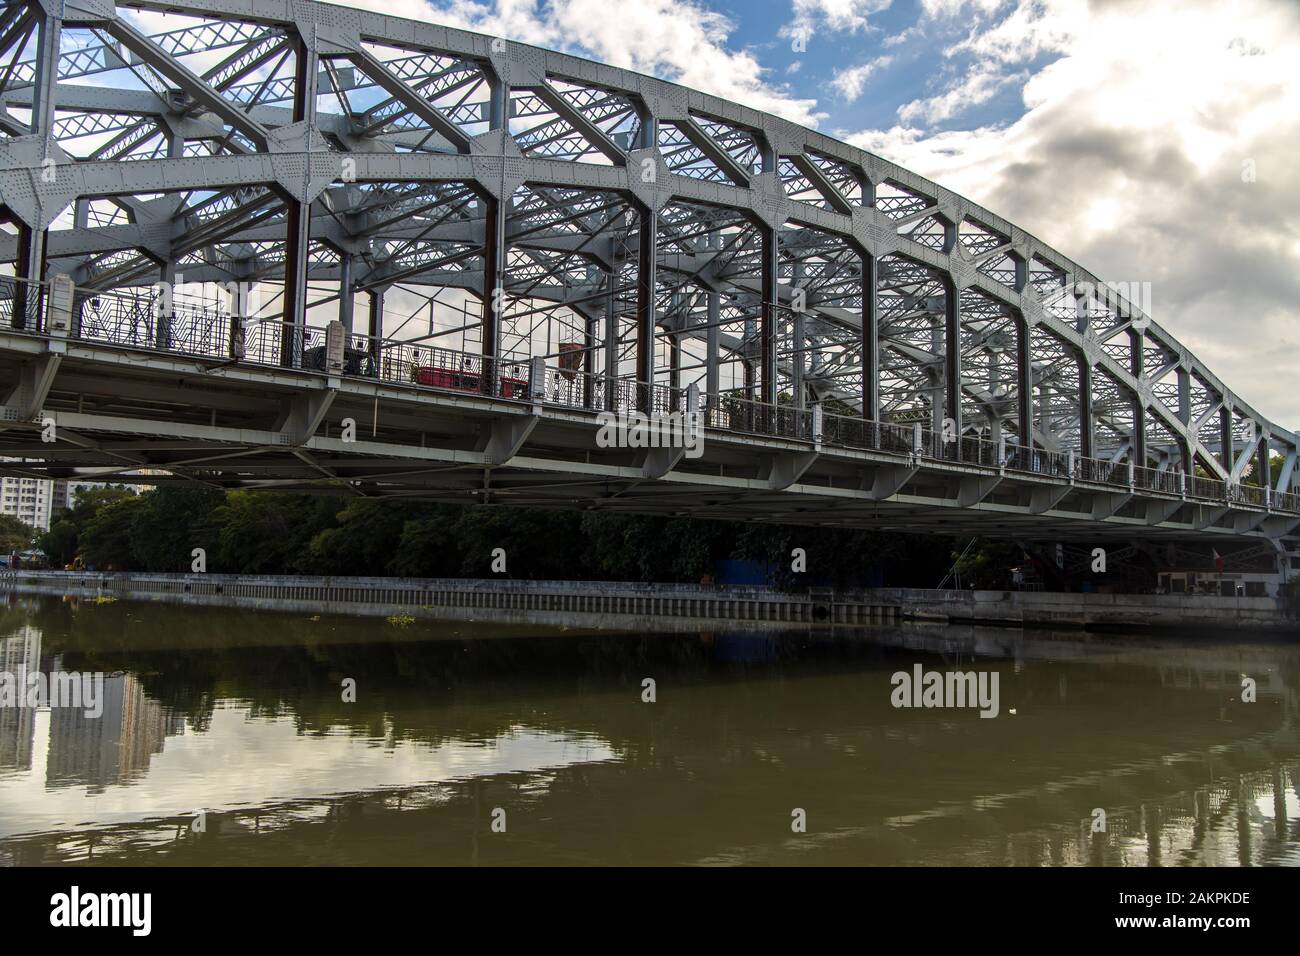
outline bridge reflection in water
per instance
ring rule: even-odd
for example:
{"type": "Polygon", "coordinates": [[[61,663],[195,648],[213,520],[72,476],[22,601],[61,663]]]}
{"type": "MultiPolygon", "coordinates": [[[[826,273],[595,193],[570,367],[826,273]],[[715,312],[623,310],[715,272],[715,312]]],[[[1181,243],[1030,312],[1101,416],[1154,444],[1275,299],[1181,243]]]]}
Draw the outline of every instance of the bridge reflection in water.
{"type": "Polygon", "coordinates": [[[428,621],[396,630],[372,621],[126,604],[94,606],[24,599],[0,613],[0,654],[7,669],[104,671],[118,687],[104,722],[70,720],[63,712],[8,710],[0,718],[0,857],[5,863],[615,864],[748,863],[1220,865],[1300,863],[1300,745],[1296,720],[1300,649],[1279,644],[1017,633],[966,628],[634,635],[428,621]],[[893,709],[889,675],[917,663],[928,669],[992,670],[1000,676],[1001,716],[983,721],[974,711],[893,709]],[[808,833],[792,834],[789,815],[796,806],[808,811],[808,833]],[[1257,680],[1258,702],[1240,702],[1242,674],[1257,680]],[[341,702],[339,686],[346,676],[357,680],[357,702],[341,702]],[[1106,810],[1106,833],[1089,832],[1095,807],[1106,810]],[[657,702],[641,702],[643,678],[656,679],[657,702]],[[492,810],[506,810],[507,831],[492,832],[492,810]],[[203,809],[205,833],[190,827],[203,809]]]}

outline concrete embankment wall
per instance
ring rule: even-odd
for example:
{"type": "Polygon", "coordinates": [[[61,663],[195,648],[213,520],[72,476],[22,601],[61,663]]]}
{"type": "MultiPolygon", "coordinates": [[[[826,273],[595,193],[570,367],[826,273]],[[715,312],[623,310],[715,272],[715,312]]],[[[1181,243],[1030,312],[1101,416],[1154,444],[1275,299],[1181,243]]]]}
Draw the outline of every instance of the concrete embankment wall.
{"type": "Polygon", "coordinates": [[[1015,625],[1026,627],[1154,627],[1159,628],[1300,631],[1300,620],[1283,599],[1260,597],[1223,597],[1204,595],[1161,595],[1089,594],[972,590],[878,589],[872,592],[878,599],[898,607],[905,618],[1015,625]]]}
{"type": "Polygon", "coordinates": [[[0,577],[0,585],[25,593],[68,594],[93,599],[102,595],[121,599],[232,606],[278,611],[446,618],[492,616],[494,620],[613,626],[617,617],[642,628],[664,618],[725,622],[882,624],[899,620],[897,608],[860,600],[848,605],[808,594],[788,594],[762,588],[659,584],[465,579],[410,579],[396,578],[17,571],[0,577]]]}
{"type": "Polygon", "coordinates": [[[472,579],[405,579],[399,578],[17,571],[0,575],[0,586],[21,592],[240,607],[276,611],[454,619],[475,618],[520,623],[652,629],[661,624],[673,629],[689,622],[754,622],[767,625],[892,623],[903,620],[984,624],[1032,628],[1107,627],[1300,632],[1296,609],[1280,599],[1189,595],[1122,595],[1034,592],[881,588],[857,592],[783,593],[764,588],[690,585],[472,579]]]}

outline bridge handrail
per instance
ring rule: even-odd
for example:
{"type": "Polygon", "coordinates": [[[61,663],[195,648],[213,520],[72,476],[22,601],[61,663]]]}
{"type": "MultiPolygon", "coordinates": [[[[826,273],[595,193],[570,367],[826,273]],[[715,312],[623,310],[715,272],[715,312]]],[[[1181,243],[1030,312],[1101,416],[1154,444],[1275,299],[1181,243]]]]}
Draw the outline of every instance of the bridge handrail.
{"type": "MultiPolygon", "coordinates": [[[[812,408],[757,402],[734,392],[701,396],[703,425],[714,430],[783,438],[1038,475],[1106,486],[1300,513],[1300,495],[1167,469],[1163,470],[1096,458],[968,436],[955,436],[930,428],[827,413],[821,416],[821,435],[815,435],[812,408]]],[[[592,411],[644,411],[655,416],[686,411],[686,390],[547,365],[542,383],[534,383],[531,357],[509,352],[494,358],[428,344],[351,333],[345,341],[344,374],[426,389],[478,394],[499,399],[540,402],[592,411]]],[[[266,318],[246,318],[238,322],[219,301],[180,296],[161,304],[155,290],[104,291],[75,288],[71,337],[135,349],[169,352],[230,362],[325,372],[325,329],[266,318]]],[[[0,276],[0,322],[12,327],[16,314],[25,324],[13,331],[44,335],[49,283],[0,276]]]]}

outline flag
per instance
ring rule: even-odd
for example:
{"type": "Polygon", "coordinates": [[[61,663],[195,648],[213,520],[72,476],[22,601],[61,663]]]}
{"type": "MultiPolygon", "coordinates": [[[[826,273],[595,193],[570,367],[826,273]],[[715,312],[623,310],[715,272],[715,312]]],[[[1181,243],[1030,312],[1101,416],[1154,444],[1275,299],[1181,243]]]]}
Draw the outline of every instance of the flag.
{"type": "Polygon", "coordinates": [[[1217,549],[1212,548],[1212,552],[1214,560],[1216,572],[1220,574],[1224,573],[1225,563],[1224,557],[1217,552],[1217,549]]]}

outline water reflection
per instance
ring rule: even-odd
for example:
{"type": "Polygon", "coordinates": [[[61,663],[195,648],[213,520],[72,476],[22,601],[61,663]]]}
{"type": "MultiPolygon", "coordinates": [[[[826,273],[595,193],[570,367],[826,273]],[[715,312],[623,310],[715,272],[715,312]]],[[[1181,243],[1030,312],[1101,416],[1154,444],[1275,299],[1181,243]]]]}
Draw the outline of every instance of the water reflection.
{"type": "Polygon", "coordinates": [[[1300,863],[1300,745],[1296,731],[1300,650],[1284,644],[1046,634],[959,628],[641,635],[427,622],[400,628],[374,620],[318,618],[148,604],[96,605],[21,598],[0,611],[0,669],[104,671],[108,705],[98,721],[71,709],[0,708],[0,862],[522,864],[549,863],[674,864],[1256,865],[1300,863]],[[893,709],[889,675],[919,662],[928,668],[977,667],[999,673],[1002,717],[983,721],[972,711],[893,709]],[[793,807],[807,810],[809,833],[789,832],[793,807]],[[1257,703],[1239,699],[1243,674],[1257,682],[1257,703]],[[506,809],[507,833],[490,832],[491,811],[506,809]],[[1106,809],[1106,833],[1090,832],[1095,808],[1106,809]],[[656,680],[657,702],[640,700],[645,677],[656,680]],[[343,680],[356,681],[356,703],[342,701],[343,680]],[[199,810],[205,810],[205,833],[189,828],[199,810]]]}

